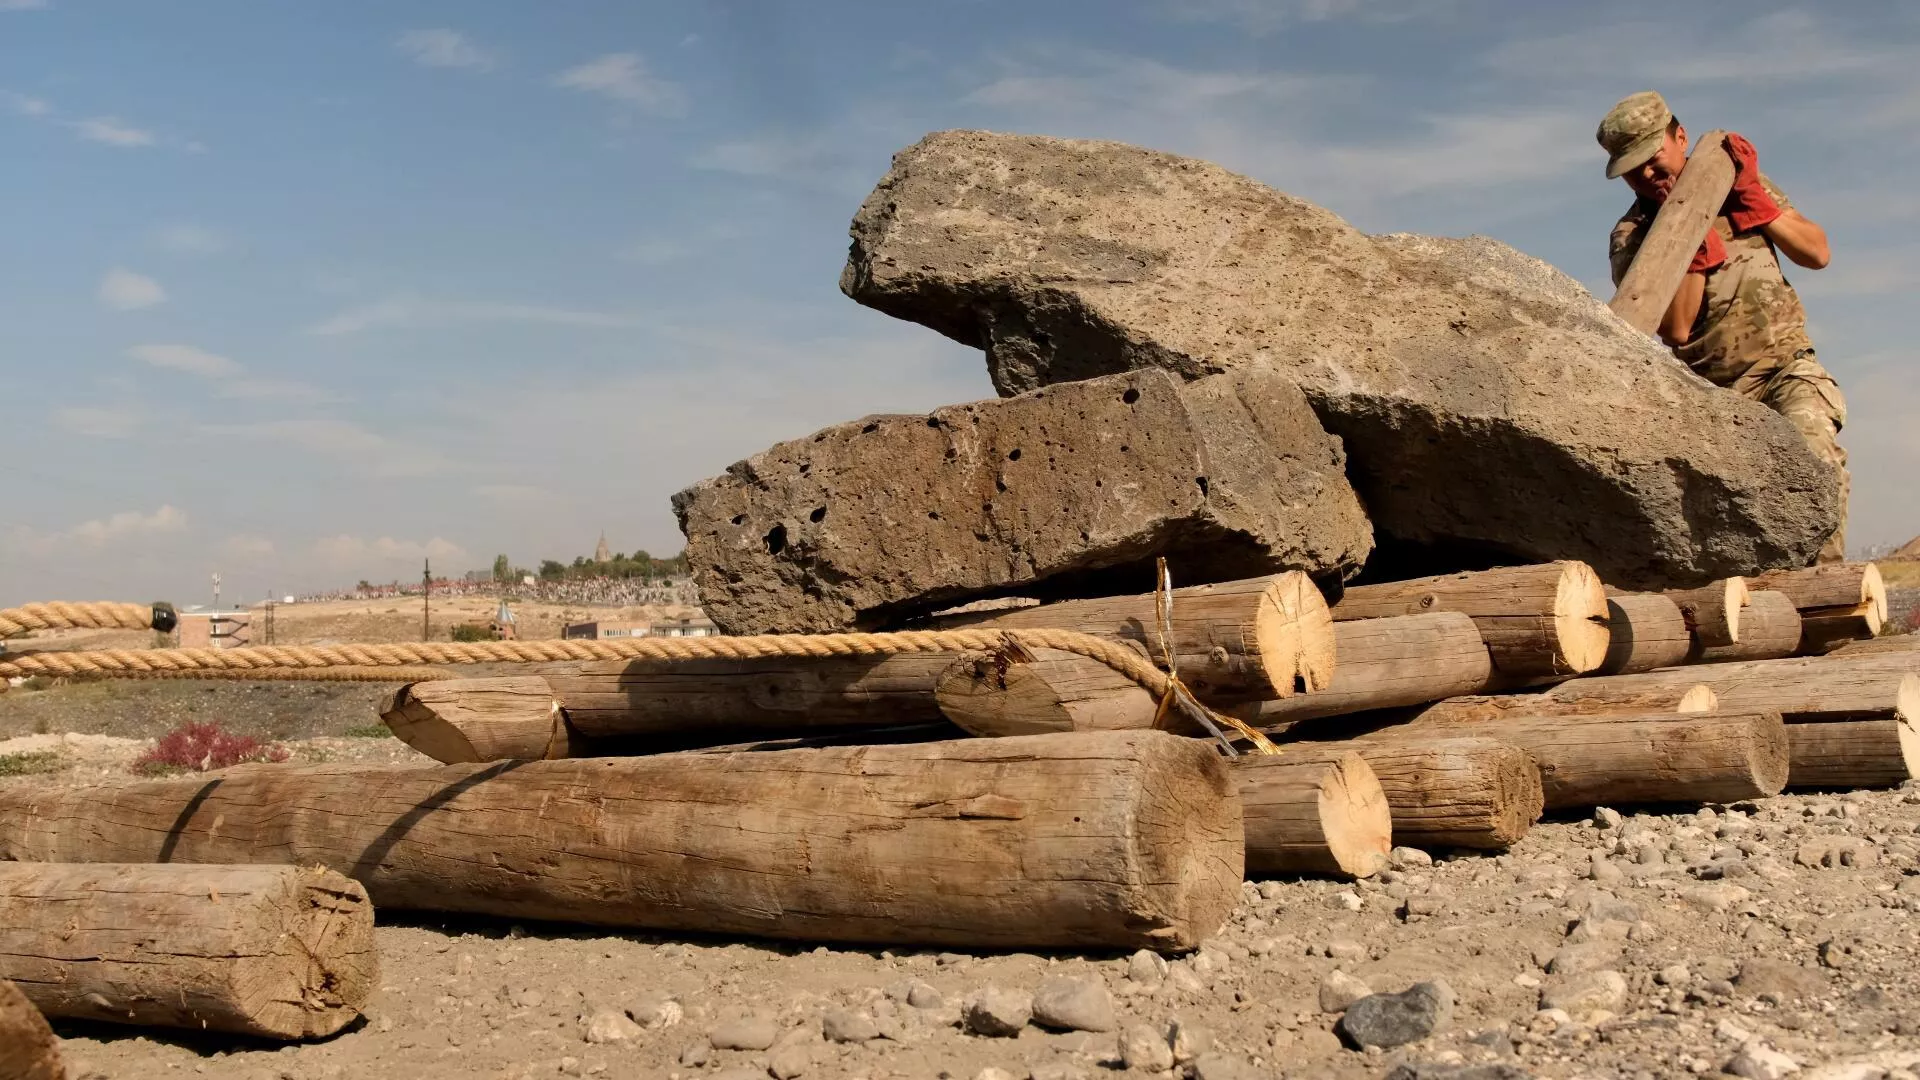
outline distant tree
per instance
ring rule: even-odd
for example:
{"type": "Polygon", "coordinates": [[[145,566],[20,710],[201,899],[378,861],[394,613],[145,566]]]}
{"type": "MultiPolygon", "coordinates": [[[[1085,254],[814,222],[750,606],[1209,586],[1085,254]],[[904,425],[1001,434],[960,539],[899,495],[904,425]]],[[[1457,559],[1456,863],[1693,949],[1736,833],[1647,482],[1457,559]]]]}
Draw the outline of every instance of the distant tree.
{"type": "Polygon", "coordinates": [[[497,582],[504,582],[511,579],[512,568],[508,556],[500,553],[493,562],[493,579],[497,582]]]}
{"type": "Polygon", "coordinates": [[[538,572],[538,577],[544,581],[560,581],[566,577],[568,568],[556,560],[549,559],[541,561],[538,572]]]}

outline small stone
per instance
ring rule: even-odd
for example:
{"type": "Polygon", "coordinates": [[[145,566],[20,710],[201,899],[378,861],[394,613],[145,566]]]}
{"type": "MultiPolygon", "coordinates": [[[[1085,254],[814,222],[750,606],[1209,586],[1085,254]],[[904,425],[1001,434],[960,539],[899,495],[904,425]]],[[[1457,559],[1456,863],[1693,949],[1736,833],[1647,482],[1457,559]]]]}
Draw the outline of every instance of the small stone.
{"type": "Polygon", "coordinates": [[[1376,1047],[1387,1049],[1424,1039],[1442,1025],[1445,1014],[1451,1013],[1452,993],[1435,983],[1421,983],[1397,994],[1373,994],[1354,1002],[1347,1008],[1336,1026],[1336,1031],[1355,1048],[1376,1047]]]}
{"type": "Polygon", "coordinates": [[[684,1007],[675,999],[659,993],[644,996],[626,1008],[626,1014],[645,1030],[663,1030],[677,1025],[685,1018],[684,1007]]]}
{"type": "Polygon", "coordinates": [[[777,1080],[792,1080],[805,1074],[812,1065],[811,1048],[804,1044],[796,1043],[784,1046],[774,1052],[768,1060],[768,1071],[777,1080]]]}
{"type": "Polygon", "coordinates": [[[1267,1074],[1256,1068],[1243,1056],[1211,1051],[1194,1057],[1191,1067],[1191,1080],[1262,1080],[1267,1074]]]}
{"type": "Polygon", "coordinates": [[[1727,1019],[1721,1019],[1715,1026],[1715,1035],[1720,1039],[1738,1044],[1743,1044],[1754,1037],[1752,1032],[1727,1019]]]}
{"type": "Polygon", "coordinates": [[[1281,899],[1285,894],[1285,887],[1283,883],[1275,881],[1263,881],[1256,888],[1261,899],[1268,901],[1275,901],[1281,899]]]}
{"type": "Polygon", "coordinates": [[[628,1041],[642,1034],[642,1028],[621,1011],[612,1009],[600,1009],[593,1014],[586,1025],[584,1036],[585,1041],[591,1044],[615,1043],[628,1041]]]}
{"type": "Polygon", "coordinates": [[[1335,905],[1347,911],[1355,913],[1360,912],[1364,906],[1364,902],[1358,894],[1351,890],[1345,890],[1334,895],[1333,900],[1335,905]]]}
{"type": "Polygon", "coordinates": [[[1710,882],[1680,890],[1680,900],[1697,909],[1715,913],[1723,912],[1751,898],[1751,892],[1743,887],[1724,882],[1710,882]]]}
{"type": "Polygon", "coordinates": [[[1549,974],[1566,976],[1577,975],[1607,969],[1615,965],[1623,955],[1624,950],[1620,942],[1615,940],[1591,940],[1564,946],[1555,952],[1547,966],[1549,974]]]}
{"type": "Polygon", "coordinates": [[[1367,959],[1368,953],[1367,947],[1359,943],[1343,939],[1339,939],[1329,943],[1326,947],[1328,956],[1341,961],[1361,961],[1367,959]]]}
{"type": "Polygon", "coordinates": [[[1541,989],[1540,1000],[1542,1008],[1561,1009],[1575,1016],[1599,1010],[1617,1012],[1627,998],[1627,981],[1621,973],[1611,970],[1600,970],[1565,977],[1554,976],[1541,989]]]}
{"type": "Polygon", "coordinates": [[[1031,1080],[1089,1080],[1088,1072],[1071,1062],[1052,1062],[1034,1066],[1031,1071],[1031,1080]]]}
{"type": "Polygon", "coordinates": [[[1188,1064],[1214,1048],[1214,1038],[1211,1030],[1176,1017],[1169,1026],[1169,1041],[1177,1064],[1188,1064]]]}
{"type": "Polygon", "coordinates": [[[1594,851],[1590,860],[1589,879],[1604,884],[1614,884],[1624,879],[1626,873],[1613,863],[1604,853],[1594,851]]]}
{"type": "Polygon", "coordinates": [[[1152,1024],[1136,1023],[1127,1026],[1120,1034],[1118,1040],[1118,1053],[1124,1067],[1147,1072],[1160,1072],[1171,1069],[1175,1063],[1172,1047],[1164,1031],[1152,1024]]]}
{"type": "Polygon", "coordinates": [[[1389,866],[1395,870],[1404,870],[1431,867],[1434,861],[1429,853],[1420,849],[1402,846],[1391,848],[1388,857],[1389,866]]]}
{"type": "Polygon", "coordinates": [[[1869,841],[1856,837],[1825,837],[1802,844],[1796,852],[1795,862],[1802,866],[1812,868],[1865,868],[1874,866],[1878,860],[1878,852],[1869,841]]]}
{"type": "Polygon", "coordinates": [[[1732,1075],[1750,1080],[1779,1080],[1799,1070],[1801,1065],[1790,1057],[1766,1045],[1764,1041],[1756,1038],[1746,1042],[1724,1067],[1724,1071],[1732,1075]]]}
{"type": "Polygon", "coordinates": [[[722,1023],[711,1032],[709,1040],[713,1048],[723,1050],[763,1051],[771,1047],[778,1035],[777,1027],[770,1018],[759,1015],[750,1015],[722,1023]]]}
{"type": "Polygon", "coordinates": [[[580,1076],[580,1059],[576,1057],[562,1057],[560,1061],[560,1076],[580,1076]]]}
{"type": "Polygon", "coordinates": [[[938,1009],[945,1004],[944,996],[935,988],[929,984],[915,980],[906,987],[905,1000],[908,1005],[914,1008],[924,1010],[938,1009]]]}
{"type": "Polygon", "coordinates": [[[973,1080],[1017,1080],[1013,1074],[1001,1068],[990,1066],[981,1069],[974,1075],[973,1080]]]}
{"type": "Polygon", "coordinates": [[[1151,987],[1159,985],[1167,976],[1169,968],[1168,962],[1163,956],[1149,950],[1141,949],[1131,956],[1128,963],[1128,977],[1130,981],[1151,987]]]}
{"type": "Polygon", "coordinates": [[[702,1042],[697,1042],[688,1045],[681,1054],[679,1060],[681,1065],[696,1068],[703,1067],[711,1060],[711,1048],[709,1044],[702,1042]]]}
{"type": "Polygon", "coordinates": [[[1503,1063],[1494,1063],[1469,1065],[1441,1062],[1425,1063],[1402,1063],[1386,1074],[1385,1080],[1534,1080],[1534,1075],[1516,1066],[1503,1063]]]}
{"type": "Polygon", "coordinates": [[[768,1072],[764,1069],[745,1066],[737,1066],[722,1070],[703,1079],[706,1080],[767,1080],[768,1072]]]}
{"type": "Polygon", "coordinates": [[[1355,1002],[1372,995],[1373,991],[1365,982],[1343,970],[1337,969],[1329,973],[1321,982],[1318,991],[1319,1005],[1322,1011],[1328,1013],[1342,1013],[1355,1002]]]}
{"type": "Polygon", "coordinates": [[[822,1035],[829,1041],[839,1043],[865,1043],[880,1036],[880,1031],[873,1017],[867,1013],[843,1009],[832,1009],[822,1016],[822,1035]]]}
{"type": "Polygon", "coordinates": [[[967,1030],[976,1034],[993,1037],[1016,1037],[1031,1019],[1033,1002],[1031,996],[1025,993],[996,987],[987,987],[970,996],[962,1005],[962,1017],[967,1030]]]}
{"type": "Polygon", "coordinates": [[[1672,987],[1684,987],[1690,983],[1692,977],[1690,969],[1683,963],[1677,963],[1661,969],[1655,973],[1654,980],[1657,984],[1672,987]]]}
{"type": "Polygon", "coordinates": [[[1819,1067],[1807,1073],[1806,1080],[1887,1080],[1889,1074],[1886,1069],[1870,1063],[1856,1062],[1857,1063],[1831,1064],[1819,1067]]]}
{"type": "Polygon", "coordinates": [[[1785,961],[1757,957],[1746,960],[1741,966],[1735,987],[1745,996],[1752,997],[1771,994],[1778,1003],[1817,998],[1827,987],[1826,977],[1816,970],[1785,961]]]}
{"type": "Polygon", "coordinates": [[[1609,830],[1618,829],[1623,824],[1624,818],[1618,811],[1607,807],[1596,807],[1592,815],[1594,824],[1598,829],[1609,830]]]}
{"type": "Polygon", "coordinates": [[[1031,1011],[1033,1021],[1044,1027],[1065,1031],[1112,1032],[1118,1025],[1111,996],[1103,982],[1094,976],[1071,977],[1050,977],[1041,983],[1032,996],[1031,1011]]]}

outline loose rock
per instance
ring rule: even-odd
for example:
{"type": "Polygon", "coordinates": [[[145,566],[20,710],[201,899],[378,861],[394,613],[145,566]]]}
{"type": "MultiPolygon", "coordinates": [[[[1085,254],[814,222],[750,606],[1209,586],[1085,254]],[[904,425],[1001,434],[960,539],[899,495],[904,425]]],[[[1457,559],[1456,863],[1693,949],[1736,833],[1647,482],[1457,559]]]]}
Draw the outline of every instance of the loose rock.
{"type": "Polygon", "coordinates": [[[1094,976],[1077,977],[1055,977],[1044,980],[1033,994],[1031,1010],[1033,1022],[1052,1029],[1094,1032],[1116,1031],[1117,1025],[1112,999],[1104,983],[1094,976]]]}
{"type": "Polygon", "coordinates": [[[1172,1047],[1164,1030],[1151,1024],[1137,1023],[1128,1025],[1121,1033],[1118,1042],[1119,1057],[1126,1068],[1157,1073],[1171,1068],[1176,1064],[1172,1047]]]}
{"type": "Polygon", "coordinates": [[[586,1025],[584,1036],[586,1042],[596,1044],[623,1042],[642,1035],[642,1028],[621,1011],[610,1009],[600,1009],[593,1014],[586,1025]]]}
{"type": "Polygon", "coordinates": [[[865,1013],[843,1009],[833,1009],[822,1016],[822,1034],[827,1040],[838,1043],[863,1043],[879,1037],[880,1031],[873,1017],[865,1013]]]}
{"type": "Polygon", "coordinates": [[[1442,991],[1435,983],[1421,983],[1399,993],[1373,994],[1349,1004],[1336,1028],[1338,1033],[1356,1048],[1370,1047],[1391,1048],[1420,1040],[1433,1033],[1451,1010],[1451,991],[1442,991]]]}
{"type": "Polygon", "coordinates": [[[1624,975],[1614,970],[1600,970],[1565,977],[1553,976],[1541,987],[1540,1002],[1543,1008],[1565,1010],[1569,1015],[1578,1016],[1600,1010],[1617,1012],[1626,1000],[1628,987],[1624,975]]]}
{"type": "Polygon", "coordinates": [[[967,1029],[976,1034],[993,1037],[1016,1037],[1032,1017],[1033,1001],[1031,996],[1025,993],[997,987],[988,987],[969,997],[962,1006],[962,1019],[967,1029]]]}
{"type": "Polygon", "coordinates": [[[714,1049],[733,1050],[763,1051],[771,1047],[778,1035],[778,1030],[772,1019],[759,1015],[752,1015],[725,1022],[713,1030],[710,1036],[710,1042],[714,1049]]]}
{"type": "Polygon", "coordinates": [[[1335,969],[1321,981],[1318,992],[1319,1006],[1323,1012],[1338,1013],[1346,1011],[1353,1003],[1371,995],[1373,991],[1365,982],[1343,970],[1335,969]]]}

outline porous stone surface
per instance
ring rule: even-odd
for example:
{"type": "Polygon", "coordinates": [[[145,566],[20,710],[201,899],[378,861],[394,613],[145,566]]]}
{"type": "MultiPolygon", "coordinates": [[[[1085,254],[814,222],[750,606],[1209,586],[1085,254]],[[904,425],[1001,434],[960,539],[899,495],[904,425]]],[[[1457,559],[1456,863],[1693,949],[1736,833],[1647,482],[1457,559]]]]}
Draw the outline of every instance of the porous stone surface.
{"type": "Polygon", "coordinates": [[[1268,369],[1250,369],[1190,382],[1159,369],[1144,369],[916,415],[871,416],[776,446],[676,495],[674,502],[705,611],[729,633],[811,632],[879,628],[938,608],[1009,594],[1045,597],[1141,592],[1151,587],[1154,557],[1166,554],[1181,585],[1227,580],[1297,568],[1336,579],[1356,569],[1370,551],[1371,528],[1344,471],[1344,455],[1291,379],[1268,369]]]}
{"type": "Polygon", "coordinates": [[[903,150],[855,217],[842,290],[859,302],[984,349],[991,378],[1001,394],[1137,368],[1160,367],[1187,377],[1271,365],[1299,381],[1327,427],[1345,440],[1353,476],[1387,554],[1459,560],[1586,560],[1611,583],[1632,587],[1680,586],[1775,566],[1806,565],[1838,521],[1833,478],[1782,416],[1703,381],[1560,271],[1485,237],[1366,236],[1330,212],[1208,163],[1117,143],[947,130],[903,150]]]}

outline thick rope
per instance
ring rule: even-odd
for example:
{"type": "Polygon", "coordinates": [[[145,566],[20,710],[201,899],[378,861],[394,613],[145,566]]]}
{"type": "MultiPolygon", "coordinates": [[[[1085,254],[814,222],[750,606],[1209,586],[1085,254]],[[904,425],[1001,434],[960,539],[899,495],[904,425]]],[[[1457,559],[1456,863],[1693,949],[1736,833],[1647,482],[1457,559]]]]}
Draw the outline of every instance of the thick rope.
{"type": "Polygon", "coordinates": [[[169,631],[174,624],[172,607],[162,604],[143,604],[120,602],[46,602],[27,604],[17,608],[0,609],[0,638],[12,637],[26,632],[62,628],[116,629],[144,630],[157,628],[169,631]]]}
{"type": "Polygon", "coordinates": [[[458,677],[457,673],[446,668],[430,667],[398,667],[343,666],[320,668],[264,668],[197,670],[163,670],[132,672],[101,672],[88,676],[75,676],[81,679],[259,681],[354,682],[408,683],[446,680],[458,677]]]}

